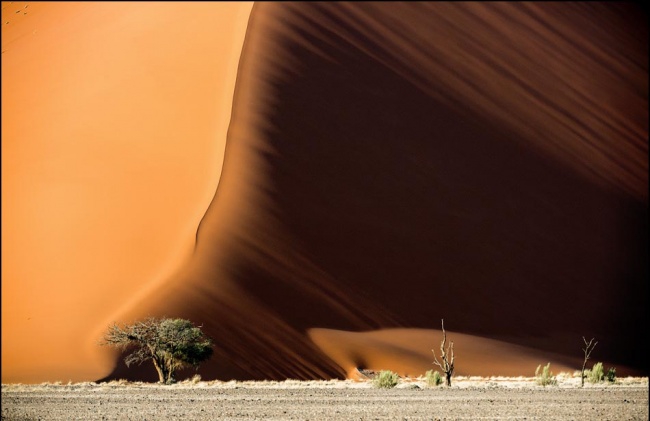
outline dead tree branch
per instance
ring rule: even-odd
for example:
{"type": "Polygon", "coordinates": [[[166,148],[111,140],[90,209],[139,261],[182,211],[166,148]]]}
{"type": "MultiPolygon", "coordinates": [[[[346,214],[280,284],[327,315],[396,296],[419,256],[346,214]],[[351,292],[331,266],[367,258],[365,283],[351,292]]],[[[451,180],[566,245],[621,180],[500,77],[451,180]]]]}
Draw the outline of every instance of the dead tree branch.
{"type": "Polygon", "coordinates": [[[584,359],[581,372],[581,387],[584,387],[584,382],[585,376],[584,374],[586,365],[591,353],[597,344],[599,342],[593,342],[595,338],[592,338],[588,343],[586,340],[584,336],[583,335],[583,340],[585,344],[585,348],[582,349],[584,353],[584,359]]]}
{"type": "Polygon", "coordinates": [[[454,362],[455,358],[452,340],[445,350],[446,338],[446,332],[444,328],[444,319],[442,319],[442,328],[443,338],[440,346],[442,363],[440,363],[436,356],[435,350],[432,350],[434,357],[434,363],[441,368],[445,375],[446,380],[446,384],[449,388],[451,385],[451,378],[453,374],[454,368],[454,362]]]}

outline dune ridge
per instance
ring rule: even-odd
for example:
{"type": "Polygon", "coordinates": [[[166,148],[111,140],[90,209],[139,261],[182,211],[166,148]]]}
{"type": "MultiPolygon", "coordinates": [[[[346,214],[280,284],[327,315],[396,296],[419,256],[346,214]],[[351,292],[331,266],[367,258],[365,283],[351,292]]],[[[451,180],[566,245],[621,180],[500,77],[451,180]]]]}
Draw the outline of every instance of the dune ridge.
{"type": "Polygon", "coordinates": [[[262,380],[354,378],[357,369],[389,369],[415,377],[433,368],[431,350],[439,346],[441,318],[458,349],[458,372],[464,375],[532,375],[537,365],[550,362],[557,371],[578,369],[583,336],[600,340],[592,358],[617,368],[617,375],[648,375],[647,349],[638,344],[638,333],[648,331],[648,36],[646,12],[632,3],[255,3],[224,3],[60,3],[2,2],[2,374],[3,382],[106,379],[158,380],[151,366],[126,368],[118,353],[97,346],[108,324],[152,316],[185,317],[202,326],[216,341],[215,356],[198,370],[204,379],[262,380]]]}
{"type": "MultiPolygon", "coordinates": [[[[579,365],[582,336],[599,338],[598,358],[632,374],[648,372],[643,349],[631,343],[647,325],[647,86],[647,45],[636,35],[648,32],[631,5],[575,4],[502,4],[258,3],[252,10],[241,58],[222,175],[217,192],[200,225],[194,254],[187,266],[124,318],[135,318],[146,313],[183,315],[202,324],[218,343],[217,356],[200,371],[209,377],[245,379],[320,378],[349,376],[355,366],[370,361],[373,369],[393,369],[400,372],[429,369],[441,318],[466,346],[463,374],[527,375],[546,360],[568,370],[579,365]],[[488,343],[499,351],[488,358],[479,351],[488,343]]],[[[146,376],[118,365],[107,378],[146,376]]]]}

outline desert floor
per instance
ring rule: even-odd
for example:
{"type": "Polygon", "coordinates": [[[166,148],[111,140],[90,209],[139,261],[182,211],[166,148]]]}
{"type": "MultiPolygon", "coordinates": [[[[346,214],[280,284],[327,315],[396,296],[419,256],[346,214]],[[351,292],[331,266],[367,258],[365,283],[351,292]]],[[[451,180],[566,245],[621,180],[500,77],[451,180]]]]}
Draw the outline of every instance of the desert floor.
{"type": "Polygon", "coordinates": [[[430,420],[476,419],[611,420],[648,420],[648,378],[623,378],[612,384],[586,384],[584,388],[579,387],[579,379],[574,377],[560,378],[557,386],[542,387],[535,384],[534,378],[486,378],[460,377],[453,380],[452,387],[427,387],[423,379],[402,379],[395,389],[377,389],[368,381],[314,381],[252,382],[186,381],[170,386],[119,381],[99,384],[95,383],[43,384],[38,385],[2,384],[2,420],[152,420],[185,419],[191,420],[228,419],[320,420],[324,419],[367,420],[387,419],[430,420]]]}

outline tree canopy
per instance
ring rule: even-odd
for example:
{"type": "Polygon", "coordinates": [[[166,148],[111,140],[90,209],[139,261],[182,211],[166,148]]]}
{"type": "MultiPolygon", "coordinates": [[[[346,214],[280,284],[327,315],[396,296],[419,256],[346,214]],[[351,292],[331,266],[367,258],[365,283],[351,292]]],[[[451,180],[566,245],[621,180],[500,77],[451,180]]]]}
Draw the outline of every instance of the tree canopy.
{"type": "Polygon", "coordinates": [[[176,370],[189,366],[199,367],[200,363],[210,358],[213,352],[213,341],[203,333],[200,328],[195,326],[188,320],[177,318],[149,318],[145,320],[121,326],[117,324],[111,325],[104,336],[102,344],[131,351],[124,359],[127,367],[134,363],[140,364],[145,361],[152,360],[158,374],[160,383],[169,384],[175,382],[174,374],[176,370]]]}

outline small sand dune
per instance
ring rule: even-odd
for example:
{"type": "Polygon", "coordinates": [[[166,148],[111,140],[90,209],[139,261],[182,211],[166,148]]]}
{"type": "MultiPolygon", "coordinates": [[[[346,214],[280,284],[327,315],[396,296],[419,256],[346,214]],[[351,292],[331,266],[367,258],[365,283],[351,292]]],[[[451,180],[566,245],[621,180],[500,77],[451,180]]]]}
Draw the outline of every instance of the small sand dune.
{"type": "MultiPolygon", "coordinates": [[[[329,357],[346,370],[346,378],[358,378],[359,368],[380,371],[388,367],[402,376],[418,377],[429,370],[443,371],[433,364],[433,350],[440,362],[440,343],[442,339],[442,331],[433,329],[387,329],[369,332],[347,332],[323,329],[313,329],[308,332],[312,339],[329,357]]],[[[564,372],[572,373],[580,367],[581,361],[529,348],[500,341],[447,331],[447,345],[453,340],[455,357],[455,374],[462,376],[518,376],[524,374],[533,375],[538,365],[550,362],[555,373],[564,372]]]]}

